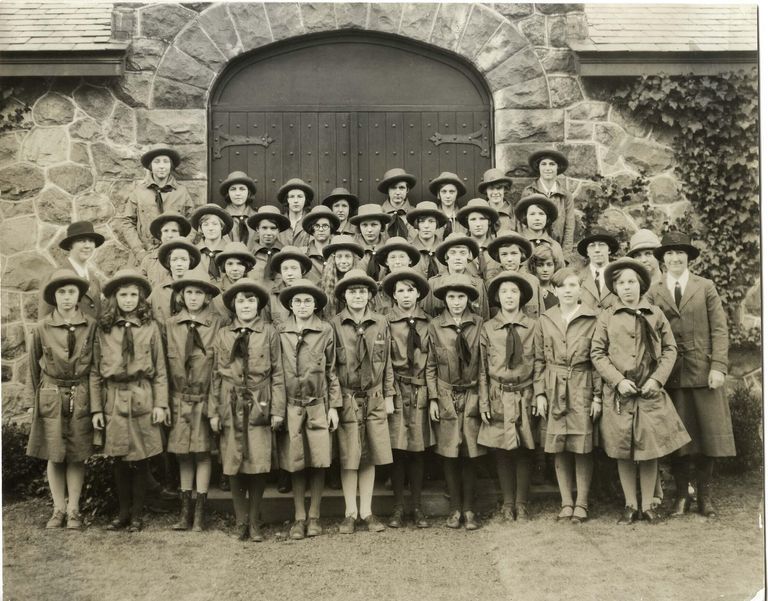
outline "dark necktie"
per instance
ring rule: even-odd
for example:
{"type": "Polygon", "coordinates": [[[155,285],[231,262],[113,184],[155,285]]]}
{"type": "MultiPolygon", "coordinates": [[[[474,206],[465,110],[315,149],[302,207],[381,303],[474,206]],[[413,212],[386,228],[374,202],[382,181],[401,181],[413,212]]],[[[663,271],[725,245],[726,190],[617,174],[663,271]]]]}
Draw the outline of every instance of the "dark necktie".
{"type": "Polygon", "coordinates": [[[406,225],[401,217],[406,215],[406,211],[402,209],[398,209],[387,213],[392,217],[392,221],[386,230],[390,237],[394,237],[399,236],[399,237],[408,238],[408,230],[406,225]]]}
{"type": "Polygon", "coordinates": [[[238,234],[238,240],[247,246],[249,237],[249,232],[247,224],[247,215],[232,215],[237,224],[238,234]]]}
{"type": "Polygon", "coordinates": [[[273,255],[276,254],[277,249],[273,248],[265,249],[267,257],[264,273],[264,279],[271,279],[272,276],[271,271],[271,263],[273,255]]]}
{"type": "Polygon", "coordinates": [[[640,336],[642,344],[652,360],[652,369],[654,369],[658,358],[656,353],[655,344],[659,339],[648,317],[649,309],[633,309],[629,307],[621,307],[616,312],[627,313],[636,317],[635,318],[641,320],[640,326],[640,336]]]}
{"type": "Polygon", "coordinates": [[[296,375],[299,376],[301,375],[299,359],[300,350],[302,346],[306,344],[306,337],[310,330],[305,328],[298,334],[296,346],[296,353],[295,357],[296,367],[296,375]]]}
{"type": "Polygon", "coordinates": [[[506,367],[511,370],[522,362],[522,354],[523,348],[522,341],[513,323],[508,323],[504,325],[507,329],[505,350],[506,356],[506,367]]]}
{"type": "Polygon", "coordinates": [[[207,355],[206,350],[195,322],[190,320],[185,323],[187,323],[187,336],[185,344],[185,369],[188,374],[191,367],[192,356],[195,346],[202,351],[203,355],[207,355]]]}
{"type": "Polygon", "coordinates": [[[234,362],[237,357],[241,358],[243,362],[243,381],[246,385],[249,373],[249,339],[251,331],[249,328],[244,327],[239,329],[239,331],[233,345],[230,357],[230,362],[234,362]]]}
{"type": "Polygon", "coordinates": [[[679,308],[680,306],[682,295],[681,286],[679,281],[676,281],[674,289],[674,298],[676,306],[679,308]]]}
{"type": "Polygon", "coordinates": [[[155,192],[155,201],[158,213],[162,214],[164,211],[164,205],[162,195],[162,193],[166,193],[171,192],[174,188],[170,185],[166,185],[162,187],[155,183],[153,183],[147,186],[155,192]]]}
{"type": "Polygon", "coordinates": [[[464,335],[463,331],[467,326],[471,325],[471,322],[467,322],[454,326],[456,332],[455,351],[458,358],[459,368],[459,374],[462,378],[465,367],[468,368],[471,362],[472,356],[468,343],[464,335]]]}
{"type": "Polygon", "coordinates": [[[210,250],[206,248],[202,251],[205,255],[209,257],[208,272],[212,279],[219,279],[220,275],[220,271],[216,263],[215,259],[216,255],[223,251],[219,250],[210,250]]]}
{"type": "Polygon", "coordinates": [[[121,347],[123,369],[127,371],[127,367],[130,360],[134,359],[134,341],[130,322],[123,320],[117,322],[118,326],[123,327],[123,335],[121,347]]]}
{"type": "Polygon", "coordinates": [[[71,359],[74,353],[76,343],[75,330],[75,326],[69,325],[67,329],[67,344],[68,358],[71,359]]]}
{"type": "Polygon", "coordinates": [[[377,281],[378,281],[379,266],[376,261],[376,249],[366,249],[365,252],[368,257],[368,263],[366,267],[366,274],[370,277],[377,281]]]}
{"type": "Polygon", "coordinates": [[[478,260],[478,264],[479,274],[481,278],[485,278],[486,264],[485,254],[486,252],[486,247],[481,245],[479,249],[478,260]]]}
{"type": "Polygon", "coordinates": [[[600,298],[602,293],[601,290],[600,271],[596,271],[595,280],[595,286],[597,291],[598,297],[599,298],[600,298]]]}
{"type": "Polygon", "coordinates": [[[454,219],[456,218],[448,218],[443,232],[443,240],[445,240],[452,232],[453,234],[454,224],[454,219]]]}
{"type": "Polygon", "coordinates": [[[435,252],[431,250],[420,250],[421,254],[428,256],[427,265],[427,277],[428,279],[435,276],[439,274],[439,267],[435,256],[435,252]]]}
{"type": "Polygon", "coordinates": [[[365,391],[371,387],[373,380],[373,369],[368,350],[368,346],[365,341],[365,331],[368,325],[364,323],[358,325],[357,328],[356,354],[359,359],[359,372],[361,389],[365,391]]]}
{"type": "Polygon", "coordinates": [[[406,341],[406,353],[409,364],[412,369],[415,365],[415,350],[417,349],[421,350],[422,346],[422,341],[417,329],[417,321],[413,318],[408,318],[408,327],[409,329],[406,341]]]}

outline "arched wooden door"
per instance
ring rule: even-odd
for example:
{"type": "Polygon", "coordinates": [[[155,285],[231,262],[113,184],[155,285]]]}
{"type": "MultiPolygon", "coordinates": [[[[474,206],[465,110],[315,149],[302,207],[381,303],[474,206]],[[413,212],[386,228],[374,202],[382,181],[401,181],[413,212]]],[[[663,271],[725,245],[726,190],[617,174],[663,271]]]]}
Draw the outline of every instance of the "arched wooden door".
{"type": "Polygon", "coordinates": [[[340,185],[359,195],[362,202],[380,202],[384,199],[376,189],[378,180],[388,168],[403,167],[418,178],[417,188],[410,195],[412,203],[431,198],[426,183],[443,171],[454,171],[466,180],[469,198],[484,170],[490,167],[493,146],[490,96],[483,80],[472,68],[436,50],[395,37],[369,34],[310,36],[238,59],[220,76],[211,95],[209,138],[209,165],[210,199],[219,201],[219,185],[232,170],[244,170],[257,181],[257,204],[274,199],[278,187],[290,177],[302,177],[314,187],[321,198],[340,185]]]}

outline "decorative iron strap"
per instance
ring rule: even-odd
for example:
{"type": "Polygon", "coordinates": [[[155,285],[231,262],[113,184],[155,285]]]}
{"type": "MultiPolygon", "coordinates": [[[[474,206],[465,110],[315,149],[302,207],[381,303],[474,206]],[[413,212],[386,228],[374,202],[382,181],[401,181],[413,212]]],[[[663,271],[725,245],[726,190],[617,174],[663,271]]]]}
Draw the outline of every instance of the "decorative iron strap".
{"type": "MultiPolygon", "coordinates": [[[[222,157],[221,152],[224,148],[235,146],[262,146],[266,148],[275,141],[268,133],[258,137],[253,137],[245,135],[234,135],[226,134],[217,131],[214,136],[213,141],[213,159],[219,159],[222,157]]],[[[218,125],[213,129],[218,130],[224,125],[218,125]]]]}
{"type": "Polygon", "coordinates": [[[448,143],[453,144],[469,144],[477,146],[481,149],[480,156],[485,157],[489,157],[490,153],[488,131],[489,125],[485,122],[481,122],[481,126],[479,130],[468,134],[443,134],[439,132],[435,132],[429,139],[435,146],[448,143]]]}

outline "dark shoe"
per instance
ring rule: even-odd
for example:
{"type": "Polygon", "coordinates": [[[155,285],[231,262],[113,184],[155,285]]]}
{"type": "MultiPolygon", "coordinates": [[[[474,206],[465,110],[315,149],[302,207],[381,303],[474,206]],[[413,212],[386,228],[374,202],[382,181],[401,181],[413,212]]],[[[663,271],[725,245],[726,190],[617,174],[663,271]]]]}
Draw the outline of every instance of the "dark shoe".
{"type": "Polygon", "coordinates": [[[157,495],[160,500],[165,501],[170,501],[174,500],[178,498],[178,493],[165,487],[161,487],[158,495],[157,495]]]}
{"type": "Polygon", "coordinates": [[[249,524],[238,524],[236,527],[237,530],[236,535],[237,539],[241,541],[245,541],[249,540],[249,524]]]}
{"type": "Polygon", "coordinates": [[[141,518],[136,517],[131,519],[127,526],[126,530],[129,532],[140,532],[143,528],[143,523],[141,518]]]}
{"type": "Polygon", "coordinates": [[[179,494],[181,502],[179,518],[177,522],[172,526],[172,530],[179,531],[189,530],[192,516],[191,513],[191,491],[187,490],[183,490],[179,494]]]}
{"type": "Polygon", "coordinates": [[[375,515],[371,514],[362,520],[367,524],[367,528],[369,532],[380,532],[385,530],[386,528],[375,515]]]}
{"type": "Polygon", "coordinates": [[[253,542],[263,542],[264,538],[261,528],[261,523],[253,523],[249,525],[250,540],[253,542]]]}
{"type": "Polygon", "coordinates": [[[672,517],[680,517],[684,515],[689,509],[690,505],[690,497],[686,496],[676,498],[673,504],[672,510],[669,515],[672,517]]]}
{"type": "Polygon", "coordinates": [[[474,512],[470,511],[466,511],[464,514],[465,530],[477,530],[480,526],[476,520],[474,512]]]}
{"type": "Polygon", "coordinates": [[[289,531],[289,538],[293,540],[303,540],[305,537],[305,522],[300,520],[296,520],[292,525],[289,531]]]}
{"type": "Polygon", "coordinates": [[[321,535],[323,531],[322,527],[318,518],[309,518],[307,525],[306,536],[309,537],[313,537],[321,535]]]}
{"type": "Polygon", "coordinates": [[[452,513],[447,519],[445,525],[449,528],[456,529],[460,528],[461,522],[461,513],[457,510],[452,513]]]}
{"type": "Polygon", "coordinates": [[[515,514],[513,506],[510,504],[506,504],[502,506],[501,513],[501,519],[505,522],[511,522],[515,521],[515,514]]]}
{"type": "Polygon", "coordinates": [[[560,512],[557,517],[557,521],[568,521],[573,518],[574,510],[573,506],[562,506],[560,512]]]}
{"type": "Polygon", "coordinates": [[[192,528],[192,531],[197,532],[201,532],[204,530],[205,514],[205,506],[207,498],[207,493],[200,493],[198,492],[196,496],[194,515],[194,520],[192,528]]]}
{"type": "Polygon", "coordinates": [[[346,516],[342,522],[339,526],[339,534],[353,534],[355,531],[356,518],[352,516],[346,516]]]}
{"type": "Polygon", "coordinates": [[[660,514],[653,509],[649,509],[642,512],[642,518],[650,524],[648,525],[656,525],[662,522],[663,520],[660,514]]]}
{"type": "Polygon", "coordinates": [[[428,528],[429,524],[425,515],[420,508],[415,508],[413,513],[414,521],[415,525],[419,528],[428,528]]]}
{"type": "Polygon", "coordinates": [[[110,522],[106,527],[106,530],[111,531],[116,531],[121,530],[125,528],[129,525],[130,521],[130,517],[118,517],[110,522]]]}
{"type": "Polygon", "coordinates": [[[51,517],[47,522],[45,528],[48,529],[53,529],[60,528],[64,527],[67,516],[65,512],[55,509],[51,517]]]}
{"type": "Polygon", "coordinates": [[[290,474],[283,470],[278,471],[278,480],[277,491],[283,494],[292,492],[292,484],[290,474]]]}
{"type": "Polygon", "coordinates": [[[219,484],[219,488],[221,491],[228,492],[230,491],[230,485],[229,476],[222,474],[219,484]]]}
{"type": "Polygon", "coordinates": [[[626,506],[623,511],[621,516],[617,522],[617,524],[622,525],[631,525],[638,517],[638,513],[637,509],[627,506],[626,506]]]}
{"type": "Polygon", "coordinates": [[[390,528],[401,528],[403,524],[402,525],[403,512],[402,508],[396,507],[394,510],[392,515],[389,520],[387,524],[390,528]]]}
{"type": "Polygon", "coordinates": [[[705,517],[710,518],[717,518],[717,512],[708,493],[705,495],[700,495],[697,501],[699,513],[705,517]]]}
{"type": "Polygon", "coordinates": [[[576,524],[580,524],[588,519],[588,513],[587,508],[583,506],[577,505],[573,510],[573,514],[571,519],[571,523],[576,524]]]}
{"type": "Polygon", "coordinates": [[[69,530],[80,530],[82,527],[82,518],[79,512],[75,510],[68,513],[67,518],[67,523],[66,528],[69,530]]]}
{"type": "Polygon", "coordinates": [[[530,518],[526,503],[518,503],[516,506],[516,517],[517,521],[529,521],[530,518]]]}

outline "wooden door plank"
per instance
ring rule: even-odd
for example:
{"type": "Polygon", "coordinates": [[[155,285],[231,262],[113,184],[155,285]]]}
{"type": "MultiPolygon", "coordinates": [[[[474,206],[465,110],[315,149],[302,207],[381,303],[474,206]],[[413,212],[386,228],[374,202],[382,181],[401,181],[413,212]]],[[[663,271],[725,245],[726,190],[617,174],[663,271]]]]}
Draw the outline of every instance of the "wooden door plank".
{"type": "Polygon", "coordinates": [[[335,157],[336,161],[336,168],[335,172],[336,178],[332,183],[331,189],[338,187],[344,187],[348,189],[353,189],[352,182],[353,165],[356,161],[356,157],[352,156],[351,131],[351,119],[349,113],[334,113],[335,125],[336,153],[335,157]]]}
{"type": "MultiPolygon", "coordinates": [[[[262,187],[265,179],[266,171],[265,173],[266,156],[270,149],[261,145],[255,144],[247,148],[247,166],[246,173],[256,182],[257,188],[262,187]]],[[[248,112],[248,129],[247,134],[252,141],[258,140],[267,133],[266,120],[266,115],[262,112],[248,112]]]]}
{"type": "Polygon", "coordinates": [[[278,176],[278,187],[292,177],[299,177],[301,170],[301,113],[283,113],[282,117],[283,125],[283,133],[284,137],[282,170],[278,176]]]}
{"type": "Polygon", "coordinates": [[[403,167],[408,173],[412,173],[418,179],[415,189],[409,194],[412,206],[421,200],[429,200],[430,196],[427,187],[429,176],[422,168],[422,155],[424,151],[421,142],[421,114],[417,112],[405,112],[403,116],[403,167]]]}
{"type": "Polygon", "coordinates": [[[209,194],[209,198],[218,198],[217,193],[219,186],[224,180],[229,172],[228,169],[228,154],[223,152],[221,158],[215,158],[213,149],[216,143],[215,138],[221,134],[225,135],[228,133],[229,121],[229,113],[222,111],[212,111],[210,124],[211,130],[209,138],[208,157],[210,167],[209,194]]]}
{"type": "Polygon", "coordinates": [[[370,161],[371,149],[369,143],[369,113],[362,111],[356,113],[353,125],[355,126],[357,144],[356,161],[358,171],[356,181],[351,191],[359,196],[360,204],[365,204],[370,202],[370,188],[372,179],[370,161]]]}
{"type": "MultiPolygon", "coordinates": [[[[421,171],[423,175],[423,179],[427,181],[436,177],[440,174],[439,163],[439,151],[440,147],[435,146],[429,139],[437,130],[437,124],[438,114],[435,112],[421,112],[421,119],[420,143],[421,147],[421,171]]],[[[426,187],[425,188],[425,194],[428,194],[426,187]]]]}
{"type": "Polygon", "coordinates": [[[318,158],[318,180],[316,188],[316,202],[320,203],[321,199],[330,193],[337,180],[337,162],[336,158],[338,151],[336,141],[336,113],[318,113],[318,144],[317,148],[318,158]]]}
{"type": "MultiPolygon", "coordinates": [[[[439,171],[456,172],[456,158],[458,145],[454,143],[444,143],[437,147],[439,151],[439,171]]],[[[439,132],[444,135],[453,135],[457,133],[456,122],[456,112],[439,112],[439,132]]]]}
{"type": "MultiPolygon", "coordinates": [[[[247,171],[247,156],[248,146],[236,145],[230,146],[224,150],[228,156],[228,172],[236,170],[247,171]]],[[[242,136],[247,135],[248,124],[247,113],[241,112],[231,112],[229,122],[229,136],[242,136]]]]}
{"type": "Polygon", "coordinates": [[[299,177],[303,179],[314,189],[316,194],[318,190],[318,113],[311,112],[301,114],[300,146],[301,158],[298,172],[287,177],[299,177]]]}
{"type": "Polygon", "coordinates": [[[283,113],[265,113],[265,131],[274,140],[266,150],[265,157],[265,172],[261,187],[257,182],[257,197],[259,205],[269,202],[274,202],[276,198],[276,192],[282,182],[282,175],[283,149],[285,142],[283,134],[283,113]]]}
{"type": "MultiPolygon", "coordinates": [[[[470,188],[470,183],[474,182],[475,166],[475,159],[481,150],[473,145],[464,144],[457,147],[456,158],[456,169],[455,173],[461,178],[467,188],[467,194],[463,199],[464,201],[478,196],[475,183],[470,188]]],[[[473,112],[460,112],[456,114],[456,132],[461,135],[465,135],[477,130],[473,112]]]]}
{"type": "Polygon", "coordinates": [[[369,200],[380,204],[384,200],[384,196],[377,190],[378,184],[387,168],[388,164],[386,154],[386,113],[377,112],[375,113],[369,113],[368,128],[369,134],[369,161],[370,171],[369,200]]]}

